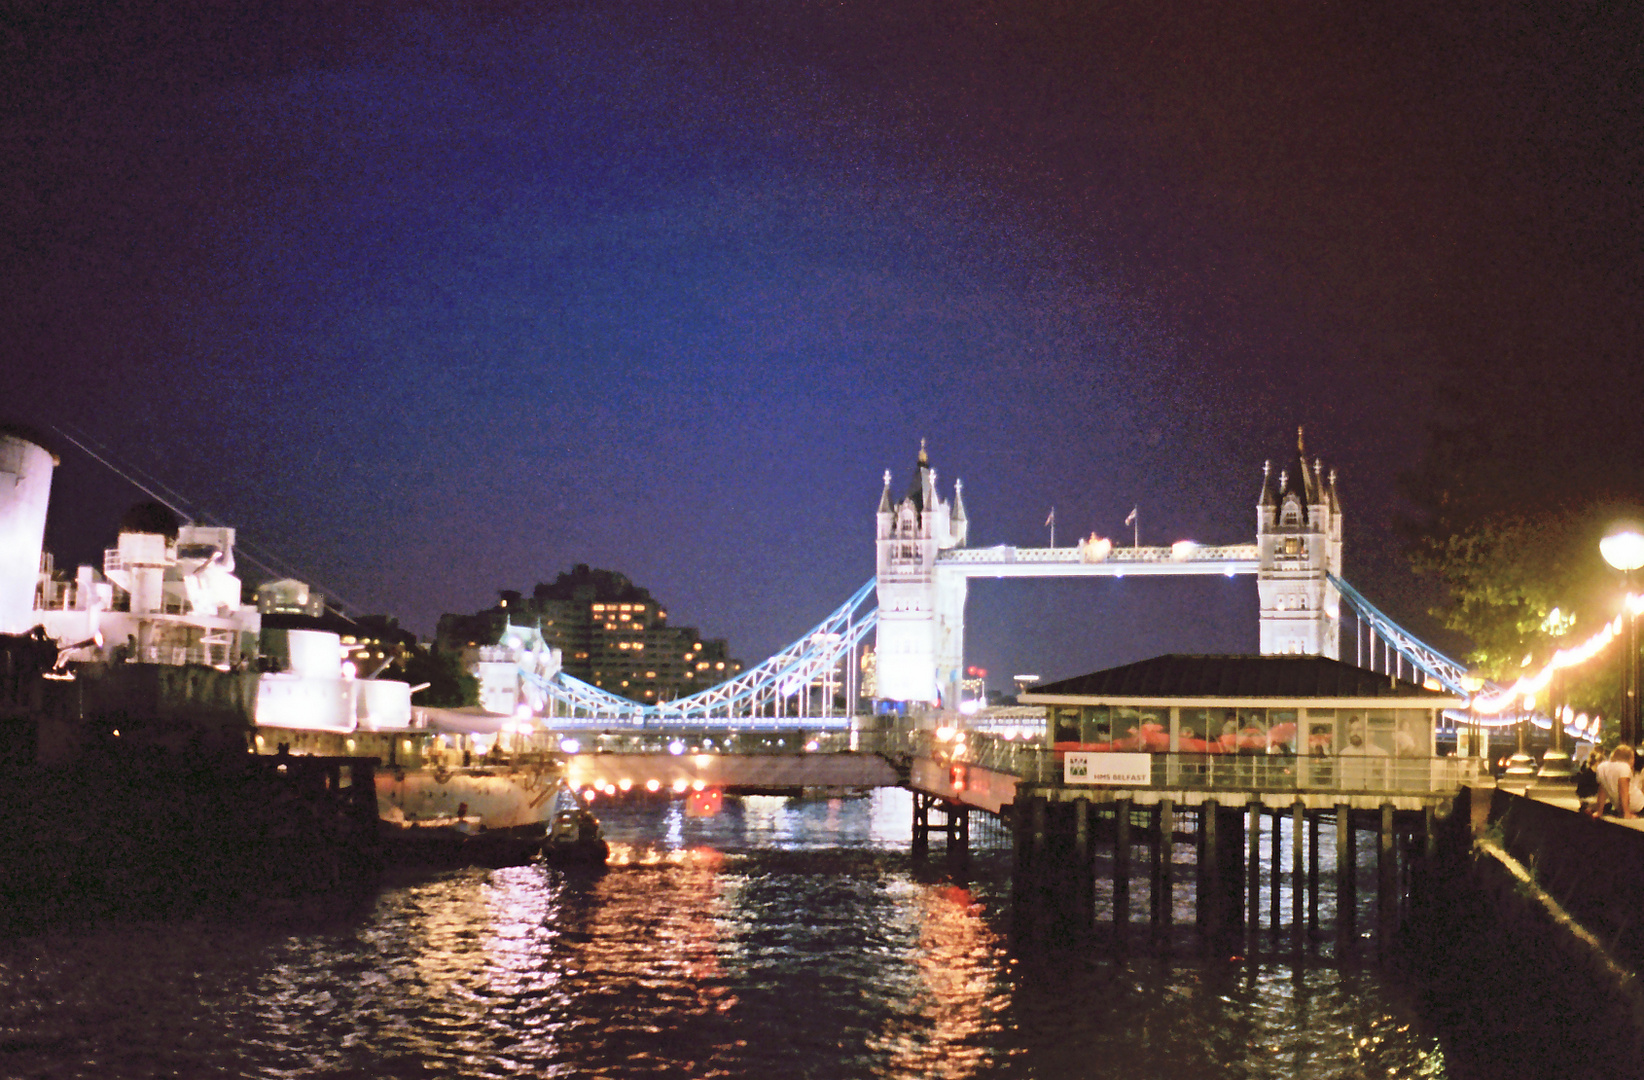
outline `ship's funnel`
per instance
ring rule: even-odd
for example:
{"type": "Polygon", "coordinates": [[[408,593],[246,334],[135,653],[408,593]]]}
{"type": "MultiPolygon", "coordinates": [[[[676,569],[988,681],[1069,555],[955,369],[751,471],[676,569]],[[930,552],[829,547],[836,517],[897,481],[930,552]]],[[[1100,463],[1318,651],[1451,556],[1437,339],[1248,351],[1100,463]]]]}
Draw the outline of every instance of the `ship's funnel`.
{"type": "Polygon", "coordinates": [[[25,633],[38,621],[34,614],[34,598],[41,566],[42,548],[51,480],[58,459],[31,434],[14,426],[0,424],[0,633],[25,633]]]}

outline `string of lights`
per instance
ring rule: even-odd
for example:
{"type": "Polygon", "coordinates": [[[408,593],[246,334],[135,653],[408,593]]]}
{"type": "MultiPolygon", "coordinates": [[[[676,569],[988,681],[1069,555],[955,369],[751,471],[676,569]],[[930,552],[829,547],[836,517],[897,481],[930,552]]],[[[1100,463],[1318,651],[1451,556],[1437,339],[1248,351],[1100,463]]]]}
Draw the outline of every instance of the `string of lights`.
{"type": "Polygon", "coordinates": [[[1627,619],[1634,618],[1644,611],[1644,596],[1629,593],[1624,599],[1622,611],[1584,642],[1576,646],[1558,650],[1537,673],[1521,677],[1508,688],[1488,694],[1475,695],[1470,704],[1470,711],[1476,716],[1493,716],[1520,706],[1533,709],[1536,697],[1547,687],[1558,672],[1584,663],[1601,653],[1614,639],[1622,634],[1627,619]]]}

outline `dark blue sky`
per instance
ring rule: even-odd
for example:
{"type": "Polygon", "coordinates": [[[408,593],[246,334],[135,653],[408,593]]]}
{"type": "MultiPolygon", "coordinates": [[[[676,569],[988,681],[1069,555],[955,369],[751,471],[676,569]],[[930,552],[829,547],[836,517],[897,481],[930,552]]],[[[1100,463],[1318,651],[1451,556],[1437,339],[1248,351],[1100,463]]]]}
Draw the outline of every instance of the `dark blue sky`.
{"type": "MultiPolygon", "coordinates": [[[[50,14],[9,16],[3,48],[3,413],[91,438],[364,611],[389,611],[424,633],[443,610],[475,610],[582,561],[623,571],[751,663],[797,636],[873,574],[872,514],[886,467],[901,490],[923,437],[946,485],[963,476],[975,543],[1043,544],[1045,513],[1056,506],[1059,536],[1116,534],[1139,505],[1145,542],[1249,540],[1263,458],[1287,456],[1303,423],[1311,451],[1339,470],[1348,515],[1348,579],[1418,629],[1430,599],[1402,568],[1393,534],[1397,476],[1419,458],[1438,369],[1497,364],[1638,394],[1640,33],[1636,17],[1572,4],[1550,13],[1252,4],[1217,12],[1162,5],[912,4],[679,2],[536,5],[239,5],[52,5],[50,14]]],[[[973,663],[1055,678],[1168,650],[1254,650],[1254,585],[1220,581],[979,585],[970,606],[973,663]]],[[[68,562],[94,557],[135,492],[69,449],[56,484],[49,542],[68,562]]],[[[1502,401],[1503,423],[1548,404],[1523,395],[1502,401]]]]}

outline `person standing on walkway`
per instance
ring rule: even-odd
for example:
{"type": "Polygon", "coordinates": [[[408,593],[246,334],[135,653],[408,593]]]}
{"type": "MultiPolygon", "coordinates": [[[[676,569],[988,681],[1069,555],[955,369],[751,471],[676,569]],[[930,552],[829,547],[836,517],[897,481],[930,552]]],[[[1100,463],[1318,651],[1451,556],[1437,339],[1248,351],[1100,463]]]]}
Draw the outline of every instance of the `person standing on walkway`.
{"type": "Polygon", "coordinates": [[[1630,746],[1623,744],[1615,748],[1608,760],[1598,765],[1594,770],[1600,785],[1594,809],[1595,815],[1603,815],[1609,807],[1611,815],[1628,819],[1637,817],[1644,806],[1644,791],[1633,771],[1634,753],[1630,746]]]}

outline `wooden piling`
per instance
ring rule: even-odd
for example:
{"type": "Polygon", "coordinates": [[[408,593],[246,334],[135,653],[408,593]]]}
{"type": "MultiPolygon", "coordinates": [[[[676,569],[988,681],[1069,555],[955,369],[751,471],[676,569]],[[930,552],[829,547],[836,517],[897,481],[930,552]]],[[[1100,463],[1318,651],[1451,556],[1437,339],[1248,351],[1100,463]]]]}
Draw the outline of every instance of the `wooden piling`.
{"type": "Polygon", "coordinates": [[[1162,934],[1169,929],[1173,920],[1173,851],[1175,826],[1173,800],[1166,798],[1158,804],[1158,829],[1155,848],[1158,870],[1154,901],[1156,932],[1162,934]]]}
{"type": "Polygon", "coordinates": [[[1282,873],[1281,858],[1282,831],[1281,827],[1282,813],[1277,807],[1271,811],[1271,827],[1269,847],[1269,910],[1270,932],[1276,936],[1281,930],[1282,873]]]}
{"type": "Polygon", "coordinates": [[[1305,804],[1299,799],[1292,804],[1291,819],[1292,838],[1291,853],[1292,928],[1299,941],[1304,923],[1304,909],[1306,890],[1303,872],[1303,847],[1305,814],[1305,804]]]}
{"type": "Polygon", "coordinates": [[[1377,915],[1380,932],[1385,935],[1396,926],[1398,866],[1395,841],[1394,808],[1390,802],[1384,802],[1380,808],[1377,915]]]}
{"type": "Polygon", "coordinates": [[[1113,871],[1113,915],[1116,937],[1120,935],[1129,920],[1128,903],[1129,899],[1131,799],[1119,799],[1114,802],[1115,828],[1113,871]]]}
{"type": "Polygon", "coordinates": [[[1247,807],[1247,827],[1248,857],[1247,880],[1247,911],[1249,928],[1253,931],[1259,930],[1261,917],[1260,906],[1261,804],[1259,800],[1251,800],[1247,807]]]}
{"type": "Polygon", "coordinates": [[[1350,806],[1339,802],[1336,806],[1337,907],[1337,936],[1344,941],[1353,936],[1355,916],[1354,878],[1355,858],[1353,848],[1353,835],[1350,806]]]}
{"type": "Polygon", "coordinates": [[[1221,913],[1222,897],[1221,856],[1218,840],[1219,802],[1214,799],[1207,799],[1201,804],[1200,813],[1196,898],[1196,921],[1205,933],[1213,938],[1219,934],[1222,926],[1221,913]]]}
{"type": "Polygon", "coordinates": [[[1089,837],[1090,802],[1087,798],[1081,797],[1075,800],[1074,845],[1075,850],[1074,867],[1075,877],[1073,898],[1079,912],[1079,924],[1081,928],[1088,928],[1094,915],[1093,873],[1089,837]]]}
{"type": "Polygon", "coordinates": [[[1321,813],[1315,812],[1308,815],[1308,841],[1309,845],[1307,890],[1309,907],[1308,924],[1309,936],[1316,936],[1318,930],[1320,865],[1319,844],[1321,813]]]}

